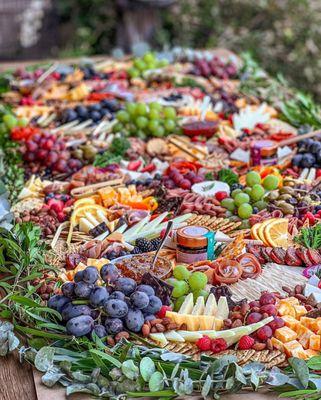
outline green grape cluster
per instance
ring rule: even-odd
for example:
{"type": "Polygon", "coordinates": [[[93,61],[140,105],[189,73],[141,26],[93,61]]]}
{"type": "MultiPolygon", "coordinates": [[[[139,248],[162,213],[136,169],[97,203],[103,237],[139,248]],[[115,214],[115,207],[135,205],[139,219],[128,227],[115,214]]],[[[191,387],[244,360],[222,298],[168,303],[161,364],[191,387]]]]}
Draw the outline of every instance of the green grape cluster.
{"type": "Polygon", "coordinates": [[[266,191],[275,190],[279,184],[279,178],[274,175],[267,175],[262,182],[260,174],[254,171],[249,171],[246,176],[246,187],[242,189],[238,188],[231,192],[231,197],[222,200],[221,205],[229,211],[230,215],[235,214],[245,222],[255,212],[265,209],[267,204],[264,198],[266,191]]]}
{"type": "Polygon", "coordinates": [[[124,132],[131,136],[136,136],[142,139],[152,136],[155,137],[163,137],[173,133],[178,132],[179,128],[177,122],[177,116],[175,108],[171,107],[164,107],[157,102],[153,102],[148,104],[142,103],[126,103],[125,109],[117,112],[116,116],[117,122],[113,128],[113,132],[124,132]]]}
{"type": "Polygon", "coordinates": [[[168,61],[164,59],[161,60],[157,59],[156,55],[155,54],[151,52],[147,52],[144,56],[139,58],[135,58],[133,62],[133,67],[129,68],[127,72],[131,78],[134,78],[141,77],[145,71],[161,68],[168,65],[168,61]]]}
{"type": "Polygon", "coordinates": [[[174,287],[172,294],[173,302],[174,300],[174,310],[177,312],[184,301],[186,295],[192,292],[194,301],[195,302],[198,297],[202,296],[206,299],[209,293],[205,289],[207,282],[207,277],[205,273],[201,272],[192,272],[187,269],[184,265],[177,265],[173,271],[173,278],[169,278],[167,282],[174,287]]]}

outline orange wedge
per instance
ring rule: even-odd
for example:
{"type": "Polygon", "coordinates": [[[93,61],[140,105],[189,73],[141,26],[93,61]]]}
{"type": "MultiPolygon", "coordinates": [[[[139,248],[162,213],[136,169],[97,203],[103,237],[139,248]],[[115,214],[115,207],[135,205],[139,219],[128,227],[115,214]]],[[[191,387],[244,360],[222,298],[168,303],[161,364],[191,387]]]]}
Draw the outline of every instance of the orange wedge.
{"type": "Polygon", "coordinates": [[[265,225],[264,229],[264,233],[265,241],[272,247],[278,247],[287,248],[289,244],[288,241],[288,219],[284,218],[278,218],[273,221],[265,225]]]}
{"type": "Polygon", "coordinates": [[[266,240],[264,232],[266,226],[268,225],[276,219],[274,218],[270,218],[272,219],[268,219],[262,222],[258,228],[257,233],[257,234],[259,238],[264,244],[264,245],[269,247],[270,245],[268,241],[266,240]]]}
{"type": "Polygon", "coordinates": [[[261,223],[258,223],[254,224],[251,228],[251,237],[256,240],[261,240],[258,234],[258,230],[261,225],[261,223]]]}

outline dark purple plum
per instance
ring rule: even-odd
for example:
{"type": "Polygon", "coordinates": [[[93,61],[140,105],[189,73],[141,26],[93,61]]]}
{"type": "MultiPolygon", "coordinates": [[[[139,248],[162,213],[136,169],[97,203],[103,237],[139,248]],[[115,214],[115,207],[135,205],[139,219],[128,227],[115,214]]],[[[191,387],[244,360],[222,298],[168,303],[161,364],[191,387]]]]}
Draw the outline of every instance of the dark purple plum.
{"type": "Polygon", "coordinates": [[[128,296],[135,291],[136,287],[136,283],[133,279],[125,277],[121,277],[115,281],[115,289],[124,293],[126,297],[127,296],[128,296]]]}
{"type": "Polygon", "coordinates": [[[106,289],[105,287],[101,287],[97,286],[91,291],[90,298],[90,302],[93,307],[97,307],[102,306],[105,301],[109,298],[109,294],[106,289]]]}
{"type": "Polygon", "coordinates": [[[64,307],[68,303],[71,301],[70,298],[67,297],[62,295],[55,295],[51,297],[48,302],[48,307],[53,309],[59,312],[61,312],[64,307]]]}
{"type": "Polygon", "coordinates": [[[154,291],[153,287],[150,286],[150,285],[140,284],[142,285],[138,285],[136,290],[142,292],[146,293],[149,297],[155,295],[155,291],[154,291]]]}
{"type": "Polygon", "coordinates": [[[93,286],[82,281],[75,283],[74,291],[75,295],[80,298],[84,299],[88,299],[90,296],[93,286]]]}
{"type": "Polygon", "coordinates": [[[99,277],[99,274],[97,268],[93,266],[88,266],[87,268],[83,270],[83,276],[82,280],[87,283],[90,284],[95,284],[99,277]]]}
{"type": "Polygon", "coordinates": [[[74,289],[75,283],[73,282],[67,282],[63,284],[61,288],[63,295],[67,297],[72,298],[74,294],[74,289]]]}
{"type": "Polygon", "coordinates": [[[152,296],[148,299],[150,300],[149,304],[146,308],[142,309],[145,315],[152,314],[154,314],[158,312],[162,306],[162,303],[160,299],[156,296],[152,296]]]}
{"type": "Polygon", "coordinates": [[[105,327],[102,325],[98,324],[96,325],[95,325],[93,330],[92,333],[95,332],[96,334],[99,338],[102,338],[108,335],[107,334],[105,327]]]}
{"type": "Polygon", "coordinates": [[[109,298],[104,304],[104,308],[106,312],[109,317],[121,318],[125,317],[128,311],[128,308],[127,303],[121,300],[113,299],[109,300],[109,298]]]}
{"type": "Polygon", "coordinates": [[[143,292],[139,291],[135,291],[135,292],[131,294],[130,299],[132,304],[134,308],[142,309],[147,307],[149,304],[149,298],[147,294],[143,292]]]}
{"type": "Polygon", "coordinates": [[[82,281],[83,277],[83,271],[78,271],[74,276],[74,282],[77,282],[75,283],[82,281]]]}
{"type": "Polygon", "coordinates": [[[90,333],[92,330],[94,326],[94,321],[91,317],[86,315],[82,315],[71,319],[66,323],[67,332],[72,335],[77,337],[84,336],[90,333]]]}
{"type": "Polygon", "coordinates": [[[123,293],[119,291],[114,291],[114,292],[110,294],[109,299],[114,299],[123,300],[123,301],[125,300],[125,296],[124,293],[123,293]]]}
{"type": "Polygon", "coordinates": [[[100,273],[102,280],[107,283],[113,283],[118,279],[120,275],[120,271],[118,269],[114,264],[110,263],[105,265],[101,268],[100,273]]]}
{"type": "Polygon", "coordinates": [[[67,321],[75,317],[77,317],[83,315],[87,315],[91,316],[91,313],[92,309],[86,305],[75,305],[71,303],[68,303],[63,309],[61,313],[62,317],[64,321],[67,321]]]}
{"type": "Polygon", "coordinates": [[[105,326],[108,334],[112,334],[113,335],[118,333],[124,330],[124,328],[122,320],[118,318],[106,318],[105,322],[105,326]]]}
{"type": "Polygon", "coordinates": [[[135,332],[140,332],[144,323],[144,318],[143,314],[140,310],[136,309],[129,309],[127,316],[125,318],[125,322],[126,326],[130,331],[135,332]]]}

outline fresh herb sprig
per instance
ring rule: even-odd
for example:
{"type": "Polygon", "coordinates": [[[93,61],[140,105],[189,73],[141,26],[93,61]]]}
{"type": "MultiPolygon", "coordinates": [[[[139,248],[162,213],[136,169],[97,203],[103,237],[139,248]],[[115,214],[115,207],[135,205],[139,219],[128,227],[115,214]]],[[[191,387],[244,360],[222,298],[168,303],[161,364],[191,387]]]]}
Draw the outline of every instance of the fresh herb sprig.
{"type": "Polygon", "coordinates": [[[313,227],[307,228],[303,228],[301,229],[299,234],[294,240],[298,243],[307,248],[314,249],[321,249],[321,224],[318,224],[313,227]]]}
{"type": "Polygon", "coordinates": [[[232,171],[228,169],[221,169],[218,173],[218,180],[227,183],[230,187],[233,183],[234,184],[239,182],[239,178],[237,174],[236,174],[232,171]]]}
{"type": "Polygon", "coordinates": [[[94,161],[94,166],[99,167],[104,167],[106,166],[114,163],[118,163],[123,159],[126,152],[130,147],[130,142],[125,138],[121,137],[121,138],[117,137],[115,138],[114,138],[109,148],[101,154],[97,154],[94,161]]]}

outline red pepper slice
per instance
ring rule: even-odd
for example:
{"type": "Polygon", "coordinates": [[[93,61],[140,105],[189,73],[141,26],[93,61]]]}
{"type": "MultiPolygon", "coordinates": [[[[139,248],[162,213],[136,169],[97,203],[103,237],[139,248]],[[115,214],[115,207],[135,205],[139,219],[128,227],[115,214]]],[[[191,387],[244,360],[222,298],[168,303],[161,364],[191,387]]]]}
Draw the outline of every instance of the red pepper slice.
{"type": "Polygon", "coordinates": [[[140,172],[151,172],[155,170],[156,169],[156,165],[153,163],[151,163],[147,165],[143,168],[142,168],[140,172]]]}

